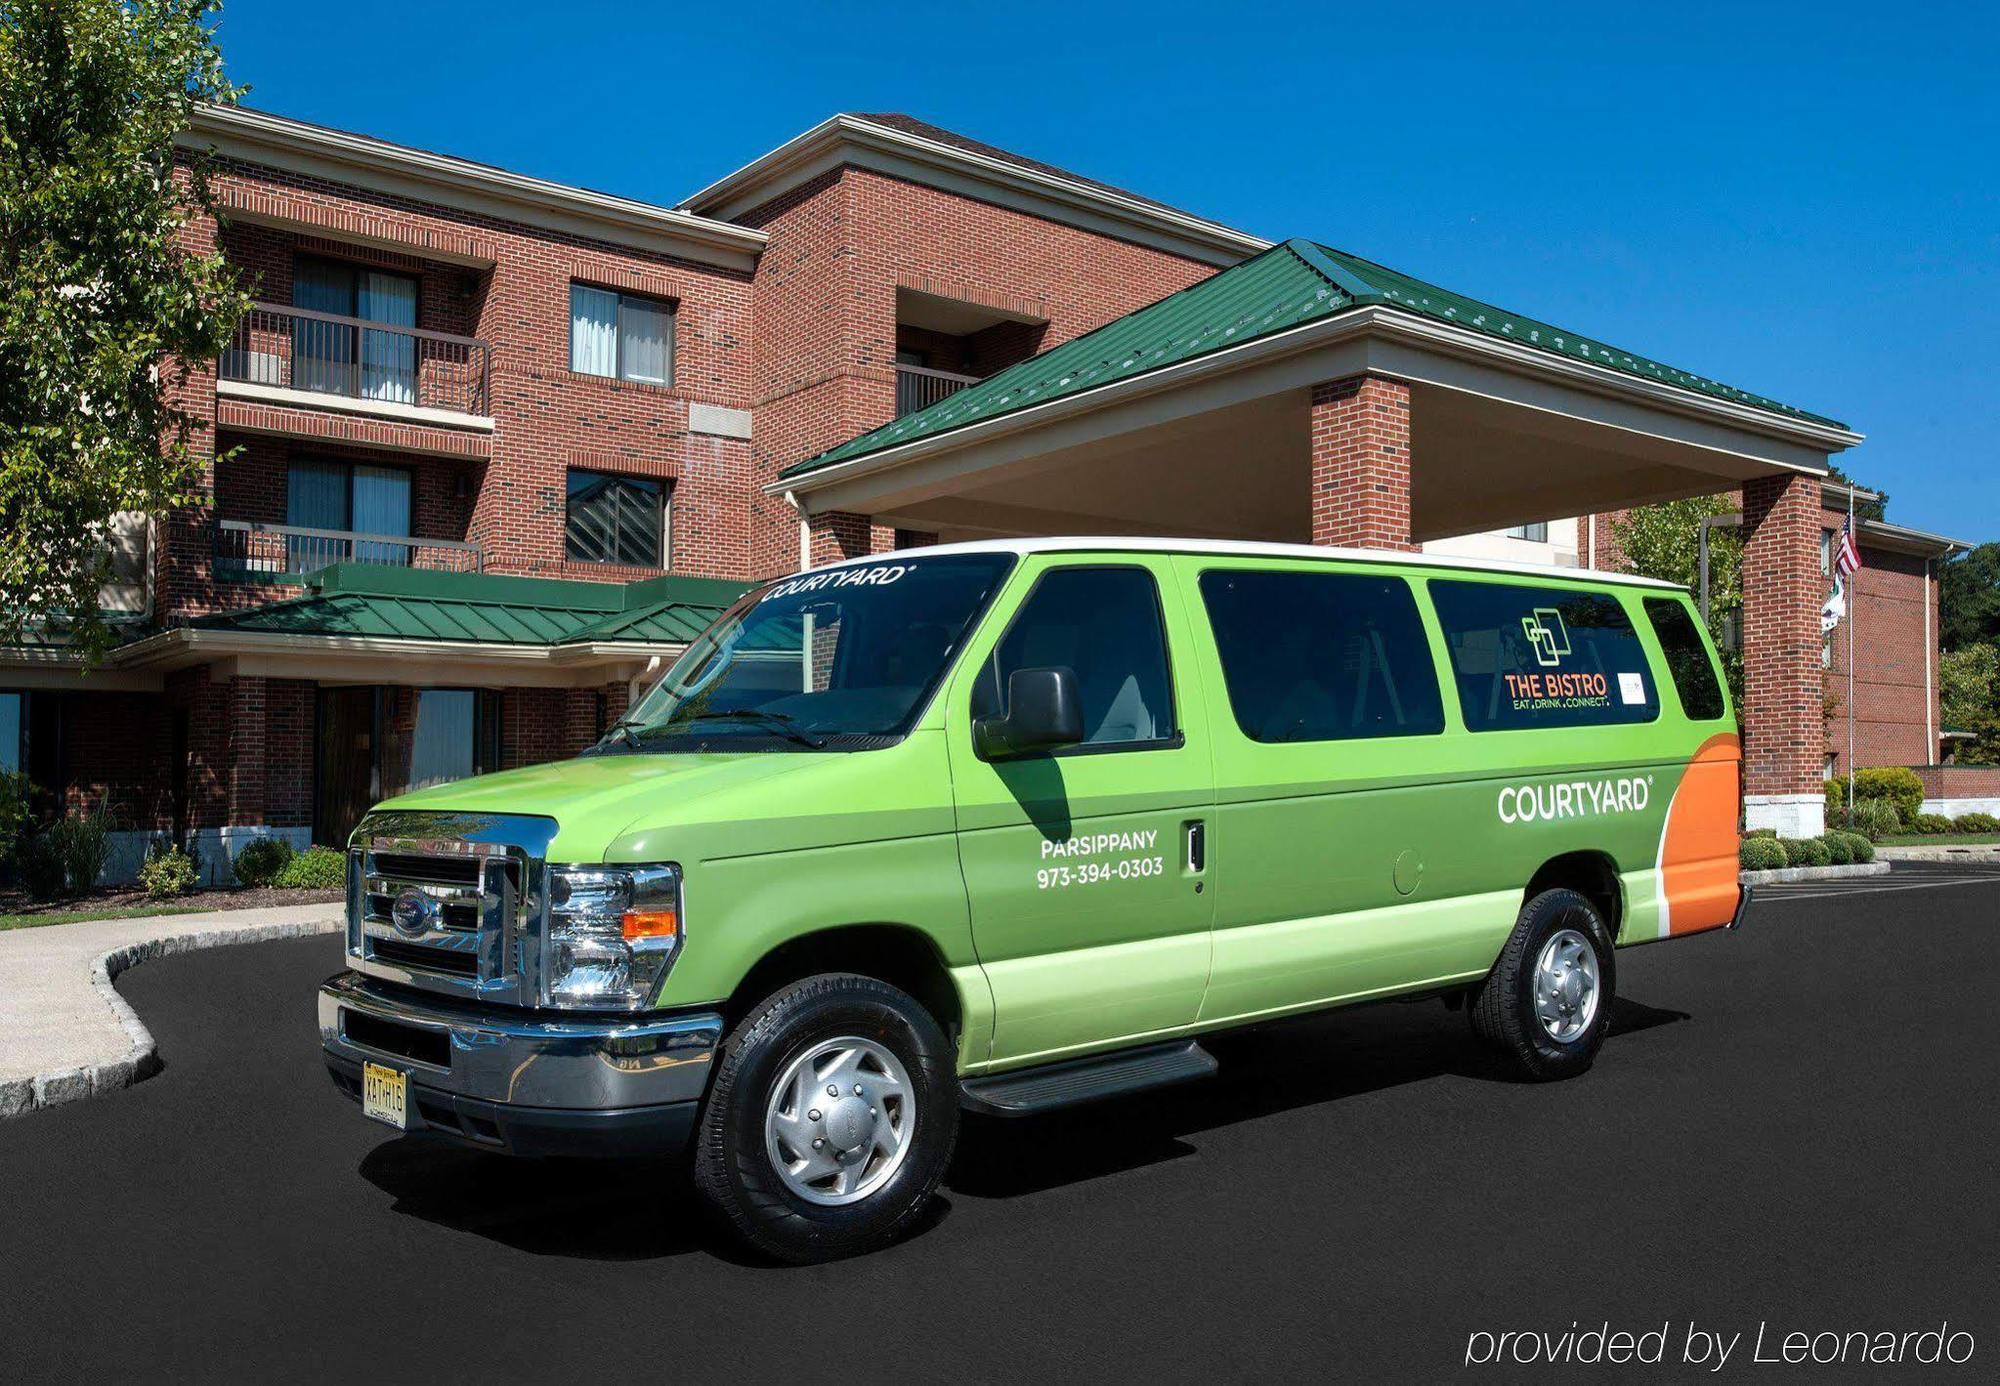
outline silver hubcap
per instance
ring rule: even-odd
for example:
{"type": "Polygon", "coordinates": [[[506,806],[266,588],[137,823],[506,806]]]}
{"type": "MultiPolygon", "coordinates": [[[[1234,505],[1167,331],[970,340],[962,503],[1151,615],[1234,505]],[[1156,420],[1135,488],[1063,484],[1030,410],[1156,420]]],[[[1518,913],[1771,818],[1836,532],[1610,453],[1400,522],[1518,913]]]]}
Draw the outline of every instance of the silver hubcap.
{"type": "Polygon", "coordinates": [[[903,1065],[886,1047],[859,1037],[839,1037],[815,1045],[792,1062],[773,1084],[767,1103],[766,1144],[770,1160],[786,1187],[801,1199],[820,1205],[849,1204],[868,1197],[892,1177],[907,1154],[915,1129],[916,1109],[913,1089],[903,1065]]]}
{"type": "Polygon", "coordinates": [[[1600,980],[1595,952],[1583,934],[1573,929],[1562,929],[1552,936],[1541,951],[1534,973],[1534,1003],[1537,1016],[1546,1033],[1557,1042],[1570,1043],[1588,1029],[1597,1014],[1600,980]]]}

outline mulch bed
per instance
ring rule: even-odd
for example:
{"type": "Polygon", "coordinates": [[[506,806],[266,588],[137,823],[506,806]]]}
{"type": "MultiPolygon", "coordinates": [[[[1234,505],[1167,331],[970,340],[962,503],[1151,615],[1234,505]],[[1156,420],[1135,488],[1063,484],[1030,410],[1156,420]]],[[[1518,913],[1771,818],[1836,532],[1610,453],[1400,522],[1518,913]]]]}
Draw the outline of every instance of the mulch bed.
{"type": "Polygon", "coordinates": [[[280,889],[269,887],[210,889],[156,901],[134,886],[97,889],[84,895],[48,901],[33,901],[16,887],[0,887],[0,915],[68,914],[87,911],[156,908],[175,912],[242,909],[341,901],[345,892],[338,888],[312,890],[280,889]]]}

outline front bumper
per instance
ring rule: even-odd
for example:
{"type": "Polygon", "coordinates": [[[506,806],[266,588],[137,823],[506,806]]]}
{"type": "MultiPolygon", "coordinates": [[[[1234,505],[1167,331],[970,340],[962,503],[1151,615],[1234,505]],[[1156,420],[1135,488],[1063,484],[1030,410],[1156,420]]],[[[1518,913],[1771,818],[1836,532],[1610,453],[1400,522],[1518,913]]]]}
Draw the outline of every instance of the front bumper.
{"type": "Polygon", "coordinates": [[[722,1034],[722,1016],[711,1012],[677,1014],[663,1018],[566,1016],[474,1005],[427,996],[346,971],[321,985],[317,1016],[325,1058],[336,1085],[358,1100],[363,1061],[385,1064],[409,1075],[408,1129],[429,1130],[481,1148],[527,1155],[613,1155],[670,1153],[686,1145],[722,1034]]]}

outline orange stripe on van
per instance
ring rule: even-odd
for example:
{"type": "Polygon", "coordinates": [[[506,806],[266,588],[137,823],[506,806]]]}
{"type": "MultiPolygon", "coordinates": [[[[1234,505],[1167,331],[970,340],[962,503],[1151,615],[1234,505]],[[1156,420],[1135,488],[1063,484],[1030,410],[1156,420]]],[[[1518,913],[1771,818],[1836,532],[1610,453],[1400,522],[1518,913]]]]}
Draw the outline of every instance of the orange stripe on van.
{"type": "Polygon", "coordinates": [[[1726,925],[1734,916],[1738,902],[1741,745],[1736,734],[1719,734],[1705,741],[1692,758],[1669,807],[1661,849],[1660,869],[1667,908],[1663,933],[1678,936],[1726,925]]]}

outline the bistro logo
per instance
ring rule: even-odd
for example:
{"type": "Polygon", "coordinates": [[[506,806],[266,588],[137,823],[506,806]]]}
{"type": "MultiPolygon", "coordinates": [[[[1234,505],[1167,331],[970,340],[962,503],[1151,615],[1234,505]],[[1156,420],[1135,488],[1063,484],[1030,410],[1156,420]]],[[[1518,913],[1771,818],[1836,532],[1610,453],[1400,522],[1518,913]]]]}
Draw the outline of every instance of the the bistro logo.
{"type": "Polygon", "coordinates": [[[1572,650],[1566,626],[1559,611],[1554,608],[1535,608],[1532,613],[1521,618],[1523,630],[1536,655],[1537,662],[1545,668],[1556,668],[1572,650]]]}

